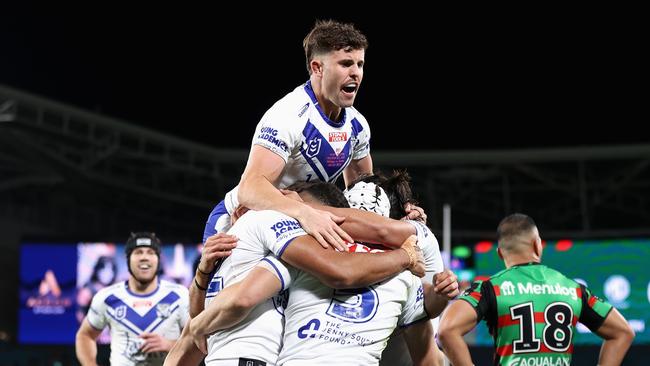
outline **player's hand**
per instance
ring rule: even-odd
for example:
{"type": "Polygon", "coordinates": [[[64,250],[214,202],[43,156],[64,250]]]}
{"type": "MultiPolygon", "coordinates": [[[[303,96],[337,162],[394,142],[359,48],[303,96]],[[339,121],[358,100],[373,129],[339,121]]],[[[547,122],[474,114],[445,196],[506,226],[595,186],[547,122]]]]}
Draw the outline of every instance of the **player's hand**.
{"type": "Polygon", "coordinates": [[[343,222],[346,218],[337,216],[329,212],[315,209],[308,206],[304,205],[304,210],[302,214],[298,219],[303,229],[312,236],[325,248],[333,247],[341,251],[347,251],[346,241],[352,243],[353,240],[338,224],[343,222]]]}
{"type": "Polygon", "coordinates": [[[425,273],[425,265],[423,255],[421,250],[417,244],[417,236],[411,235],[403,242],[400,249],[404,250],[408,254],[410,261],[408,269],[415,275],[419,277],[424,277],[425,273]]]}
{"type": "Polygon", "coordinates": [[[303,200],[297,192],[289,190],[284,189],[280,189],[280,192],[286,197],[300,202],[304,202],[303,200]]]}
{"type": "Polygon", "coordinates": [[[423,209],[420,207],[410,203],[407,203],[404,208],[407,215],[401,219],[405,219],[419,221],[425,224],[426,224],[427,216],[423,209]]]}
{"type": "Polygon", "coordinates": [[[214,270],[216,261],[222,258],[228,257],[232,254],[232,250],[236,247],[238,239],[236,236],[230,235],[222,232],[213,235],[209,237],[204,244],[200,262],[198,266],[199,270],[205,273],[210,273],[214,270]]]}
{"type": "Polygon", "coordinates": [[[207,345],[207,336],[199,333],[194,330],[198,328],[197,327],[196,324],[193,327],[192,324],[193,323],[196,323],[195,318],[189,322],[190,333],[194,343],[199,350],[201,352],[206,355],[208,354],[207,345]]]}
{"type": "Polygon", "coordinates": [[[434,292],[439,295],[445,297],[450,300],[456,298],[459,294],[459,287],[456,275],[452,271],[447,269],[442,272],[435,275],[434,282],[434,292]]]}
{"type": "Polygon", "coordinates": [[[152,333],[142,333],[140,336],[144,341],[140,348],[141,353],[160,352],[166,352],[170,350],[173,344],[173,342],[164,338],[160,334],[152,333]]]}

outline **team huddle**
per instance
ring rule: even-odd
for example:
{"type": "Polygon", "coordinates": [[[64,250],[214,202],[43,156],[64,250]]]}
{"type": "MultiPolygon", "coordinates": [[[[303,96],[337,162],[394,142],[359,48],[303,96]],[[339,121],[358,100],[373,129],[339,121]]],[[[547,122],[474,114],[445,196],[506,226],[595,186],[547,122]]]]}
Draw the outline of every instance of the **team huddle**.
{"type": "Polygon", "coordinates": [[[484,319],[495,340],[495,363],[570,365],[575,324],[578,320],[604,339],[600,365],[619,365],[635,334],[615,308],[594,296],[588,288],[541,264],[542,244],[534,221],[523,214],[508,215],[497,227],[499,251],[507,269],[482,282],[476,282],[460,297],[456,275],[444,267],[437,240],[426,224],[426,215],[411,195],[410,178],[403,170],[386,175],[373,171],[368,121],[352,106],[363,77],[367,39],[354,25],[319,20],[303,42],[310,79],[275,103],[264,115],[255,130],[248,162],[239,183],[214,209],[206,222],[201,259],[190,289],[158,278],[161,241],[152,233],[135,233],[127,240],[126,257],[130,274],[128,281],[102,289],[93,297],[89,311],[77,334],[76,353],[81,365],[96,365],[96,339],[108,324],[112,335],[110,363],[114,365],[232,365],[259,366],[290,365],[442,365],[446,357],[454,365],[473,365],[463,336],[484,319]],[[574,290],[523,294],[516,286],[524,284],[574,290]],[[334,184],[341,175],[346,188],[343,192],[334,184]],[[429,320],[441,320],[438,328],[429,320]]]}

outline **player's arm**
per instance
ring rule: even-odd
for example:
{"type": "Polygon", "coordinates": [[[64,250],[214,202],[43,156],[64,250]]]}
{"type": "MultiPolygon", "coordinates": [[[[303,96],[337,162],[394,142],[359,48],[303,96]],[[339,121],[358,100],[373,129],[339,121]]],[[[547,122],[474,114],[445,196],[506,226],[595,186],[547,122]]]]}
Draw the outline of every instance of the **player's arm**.
{"type": "Polygon", "coordinates": [[[463,300],[458,300],[451,304],[443,314],[440,323],[438,337],[443,347],[444,352],[454,366],[469,366],[473,365],[468,347],[463,338],[464,335],[474,328],[478,319],[475,309],[467,302],[463,300]]]}
{"type": "Polygon", "coordinates": [[[595,331],[599,336],[604,339],[599,357],[598,365],[602,366],[611,365],[620,365],[635,336],[634,331],[617,309],[612,308],[602,325],[595,331]]]}
{"type": "Polygon", "coordinates": [[[584,285],[580,285],[581,291],[582,311],[578,320],[592,331],[604,339],[599,358],[599,365],[620,365],[634,337],[634,332],[625,319],[612,305],[593,295],[589,289],[584,285]]]}
{"type": "Polygon", "coordinates": [[[282,287],[281,280],[266,267],[257,266],[241,281],[221,290],[205,310],[190,322],[190,329],[196,345],[203,353],[207,354],[206,336],[216,331],[234,326],[243,320],[255,306],[278,293],[282,287]]]}
{"type": "Polygon", "coordinates": [[[76,356],[82,366],[92,365],[96,365],[97,348],[96,339],[101,335],[101,330],[98,330],[91,326],[87,319],[84,319],[79,329],[76,334],[75,345],[76,356]]]}
{"type": "Polygon", "coordinates": [[[238,198],[240,204],[254,210],[263,210],[272,209],[281,212],[298,220],[305,231],[314,236],[323,247],[333,246],[341,250],[345,249],[344,240],[349,242],[353,239],[341,228],[336,224],[344,219],[330,213],[317,210],[297,201],[287,198],[276,188],[277,184],[286,164],[283,158],[265,147],[253,145],[246,167],[239,183],[238,198]]]}
{"type": "Polygon", "coordinates": [[[201,258],[196,270],[194,279],[189,288],[189,312],[191,319],[203,311],[205,298],[205,292],[209,285],[211,280],[212,272],[214,272],[216,262],[221,259],[229,256],[236,245],[238,238],[234,236],[223,233],[218,233],[207,238],[202,249],[201,258]]]}
{"type": "Polygon", "coordinates": [[[381,253],[349,253],[322,249],[310,235],[304,235],[294,239],[280,254],[283,260],[295,267],[311,274],[319,279],[326,286],[339,289],[348,288],[356,288],[370,285],[392,276],[406,269],[410,270],[421,278],[424,274],[424,263],[416,243],[417,239],[413,236],[409,237],[402,247],[398,249],[381,253]]]}
{"type": "Polygon", "coordinates": [[[387,218],[373,212],[350,208],[338,208],[309,203],[318,209],[330,212],[346,219],[339,225],[357,241],[371,243],[381,244],[387,247],[394,248],[399,248],[404,241],[411,235],[417,234],[414,226],[405,221],[387,218]]]}
{"type": "Polygon", "coordinates": [[[196,346],[190,332],[190,323],[188,322],[183,329],[181,336],[172,347],[165,359],[163,366],[192,365],[198,366],[205,356],[196,346]]]}
{"type": "Polygon", "coordinates": [[[434,274],[433,279],[433,283],[430,284],[423,281],[425,307],[427,312],[431,318],[435,318],[441,314],[447,305],[449,300],[456,298],[459,294],[459,286],[457,280],[457,276],[450,270],[445,270],[442,272],[434,274]]]}
{"type": "Polygon", "coordinates": [[[414,366],[423,366],[427,365],[432,366],[437,366],[441,365],[439,351],[434,340],[433,328],[430,321],[421,321],[405,328],[403,334],[408,347],[411,358],[414,366]]]}
{"type": "Polygon", "coordinates": [[[364,174],[373,174],[373,165],[372,158],[369,152],[365,157],[355,160],[351,160],[350,164],[344,169],[343,174],[344,181],[346,187],[351,183],[364,174]]]}

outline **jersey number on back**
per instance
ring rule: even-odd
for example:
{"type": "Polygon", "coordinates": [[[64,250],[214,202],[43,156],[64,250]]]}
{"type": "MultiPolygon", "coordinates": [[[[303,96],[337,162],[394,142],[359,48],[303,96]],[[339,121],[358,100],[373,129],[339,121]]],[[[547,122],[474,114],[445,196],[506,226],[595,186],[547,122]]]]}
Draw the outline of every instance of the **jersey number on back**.
{"type": "MultiPolygon", "coordinates": [[[[572,336],[572,327],[573,313],[572,309],[568,304],[561,302],[555,302],[548,305],[544,311],[544,316],[543,341],[546,347],[555,352],[563,352],[567,350],[571,344],[572,336]]],[[[538,352],[540,349],[540,339],[535,337],[535,319],[532,302],[529,302],[510,307],[510,314],[512,319],[519,322],[520,335],[518,339],[513,342],[513,353],[523,353],[538,352]]]]}

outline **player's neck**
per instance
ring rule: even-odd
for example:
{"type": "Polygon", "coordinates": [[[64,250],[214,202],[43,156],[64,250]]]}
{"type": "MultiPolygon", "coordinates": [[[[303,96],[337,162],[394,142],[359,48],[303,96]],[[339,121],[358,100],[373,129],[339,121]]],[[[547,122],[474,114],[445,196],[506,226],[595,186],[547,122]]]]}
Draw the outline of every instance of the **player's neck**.
{"type": "Polygon", "coordinates": [[[504,257],[504,261],[506,268],[510,268],[513,266],[530,263],[539,263],[541,262],[540,258],[536,255],[532,254],[523,254],[519,255],[511,255],[507,257],[504,257]]]}
{"type": "Polygon", "coordinates": [[[158,285],[158,280],[156,275],[152,280],[148,282],[142,282],[131,276],[128,281],[129,290],[136,294],[143,295],[148,294],[152,292],[156,289],[158,285]]]}
{"type": "Polygon", "coordinates": [[[322,88],[319,79],[311,78],[311,85],[315,96],[318,101],[318,105],[322,111],[331,121],[338,122],[341,115],[342,108],[333,103],[328,100],[322,92],[322,88]]]}

